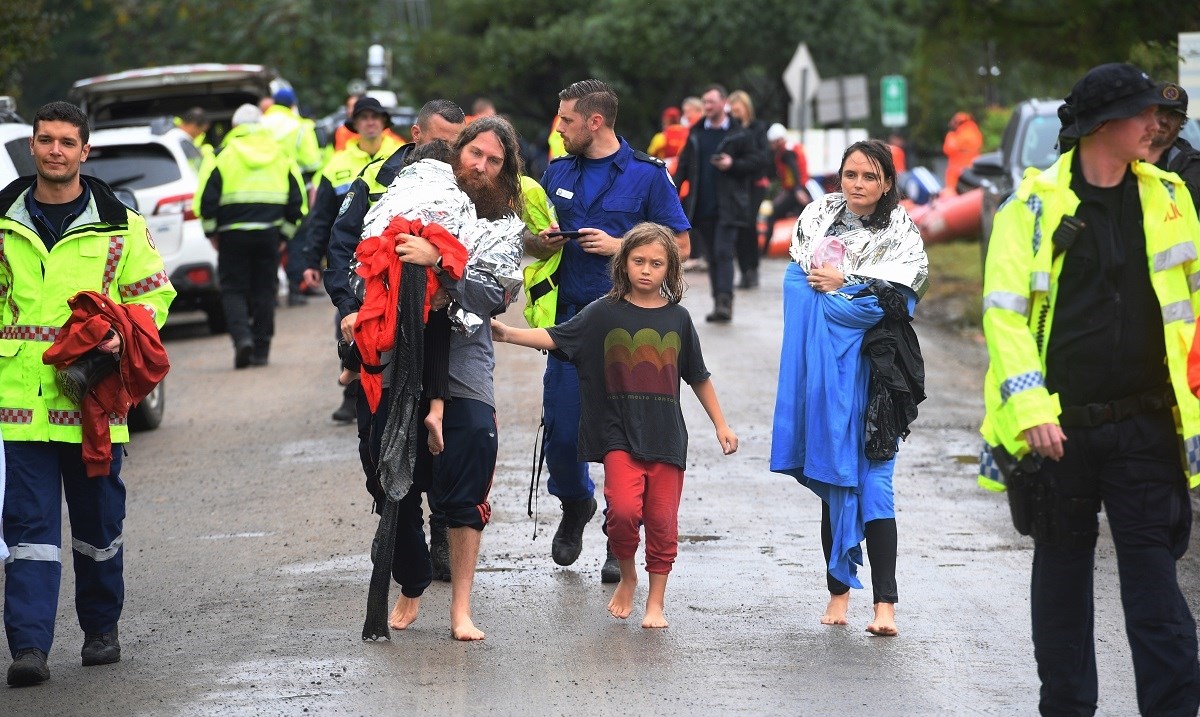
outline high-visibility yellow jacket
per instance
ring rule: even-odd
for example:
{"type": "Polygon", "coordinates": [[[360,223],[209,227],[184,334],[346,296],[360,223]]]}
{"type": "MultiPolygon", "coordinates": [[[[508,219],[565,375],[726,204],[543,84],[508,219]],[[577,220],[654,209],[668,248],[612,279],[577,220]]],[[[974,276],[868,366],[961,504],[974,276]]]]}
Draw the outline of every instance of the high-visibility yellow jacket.
{"type": "Polygon", "coordinates": [[[296,162],[302,173],[315,173],[321,168],[322,160],[319,144],[315,132],[315,123],[298,115],[292,108],[275,103],[264,112],[260,123],[296,162]]]}
{"type": "MultiPolygon", "coordinates": [[[[0,430],[5,441],[53,441],[83,443],[81,408],[63,395],[55,381],[55,367],[42,364],[42,357],[71,313],[67,300],[84,290],[96,291],[124,304],[139,304],[151,312],[159,328],[165,322],[170,303],[176,295],[141,215],[123,206],[104,182],[84,176],[90,195],[86,210],[76,218],[49,251],[35,228],[26,201],[34,183],[31,176],[13,181],[0,194],[0,430]]],[[[113,443],[128,442],[128,429],[123,417],[111,421],[110,436],[113,443]]]]}
{"type": "Polygon", "coordinates": [[[269,134],[254,124],[243,124],[231,130],[219,152],[202,166],[194,202],[194,212],[201,218],[205,234],[212,235],[227,231],[259,231],[276,227],[284,238],[292,238],[307,208],[307,195],[295,163],[269,134]]]}
{"type": "MultiPolygon", "coordinates": [[[[987,341],[990,364],[985,380],[986,415],[981,429],[985,442],[980,468],[979,485],[992,490],[1003,490],[1003,480],[992,457],[991,446],[1001,446],[1018,459],[1030,451],[1022,436],[1024,430],[1042,424],[1059,422],[1060,406],[1057,394],[1050,394],[1045,385],[1046,359],[1064,254],[1055,255],[1051,238],[1064,216],[1074,215],[1080,199],[1070,190],[1073,149],[1045,171],[1029,170],[1012,198],[997,213],[986,260],[983,303],[983,326],[987,341]]],[[[1180,178],[1144,162],[1135,162],[1132,167],[1138,183],[1146,242],[1146,265],[1162,314],[1168,369],[1178,404],[1176,416],[1190,487],[1200,486],[1200,402],[1190,392],[1187,380],[1187,358],[1200,308],[1200,225],[1191,196],[1180,178]]]]}
{"type": "Polygon", "coordinates": [[[366,166],[377,159],[390,157],[402,144],[394,135],[384,134],[379,151],[372,155],[360,148],[357,137],[348,140],[344,148],[335,152],[321,170],[322,181],[327,181],[339,197],[343,195],[366,166]]]}

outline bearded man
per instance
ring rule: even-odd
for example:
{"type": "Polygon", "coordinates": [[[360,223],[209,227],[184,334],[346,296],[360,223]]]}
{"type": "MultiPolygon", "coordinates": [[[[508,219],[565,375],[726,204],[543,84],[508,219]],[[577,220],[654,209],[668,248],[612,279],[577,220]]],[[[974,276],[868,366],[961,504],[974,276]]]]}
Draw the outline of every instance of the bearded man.
{"type": "MultiPolygon", "coordinates": [[[[457,235],[469,254],[465,270],[457,280],[441,268],[442,250],[423,237],[403,233],[394,250],[402,263],[431,268],[441,285],[430,306],[435,309],[450,304],[451,318],[457,325],[449,344],[449,388],[442,426],[445,449],[435,460],[428,447],[428,428],[420,423],[412,449],[416,451],[411,487],[398,497],[392,574],[401,585],[401,595],[388,619],[389,628],[404,629],[416,619],[421,595],[432,579],[422,528],[420,491],[428,489],[431,509],[445,515],[449,531],[452,600],[450,610],[451,635],[458,640],[482,640],[486,635],[473,624],[469,598],[483,529],[490,517],[488,498],[498,447],[492,378],[495,362],[490,332],[481,324],[489,317],[506,309],[519,290],[522,233],[520,180],[521,164],[516,132],[503,117],[485,117],[467,125],[453,142],[450,166],[459,189],[468,198],[477,222],[454,217],[462,198],[436,188],[436,182],[408,182],[404,169],[365,218],[363,236],[377,236],[396,214],[411,209],[457,235]],[[420,205],[427,203],[433,214],[422,213],[420,205]]],[[[388,451],[379,444],[388,441],[387,396],[373,417],[366,448],[373,462],[388,451]]],[[[341,324],[345,337],[351,337],[358,311],[348,313],[341,324]]]]}

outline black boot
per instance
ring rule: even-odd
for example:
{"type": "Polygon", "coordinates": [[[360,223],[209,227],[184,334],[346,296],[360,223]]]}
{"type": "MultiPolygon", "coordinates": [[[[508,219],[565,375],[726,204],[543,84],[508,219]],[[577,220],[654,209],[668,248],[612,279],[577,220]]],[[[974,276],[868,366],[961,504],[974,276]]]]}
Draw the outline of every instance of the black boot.
{"type": "Polygon", "coordinates": [[[344,423],[354,422],[357,418],[357,400],[360,388],[360,381],[354,380],[343,388],[343,399],[341,404],[332,414],[332,420],[344,423]]]}
{"type": "Polygon", "coordinates": [[[755,268],[742,271],[741,281],[738,285],[738,288],[745,289],[753,289],[759,286],[758,270],[755,268]]]}
{"type": "Polygon", "coordinates": [[[581,501],[562,501],[563,514],[552,543],[552,557],[555,563],[564,566],[572,565],[578,558],[582,548],[582,537],[587,524],[597,511],[598,505],[594,497],[590,497],[581,501]]]}
{"type": "Polygon", "coordinates": [[[92,666],[116,663],[121,660],[121,650],[116,627],[111,632],[86,634],[84,644],[81,651],[82,666],[92,666]]]}
{"type": "Polygon", "coordinates": [[[238,341],[235,345],[235,352],[234,365],[235,369],[243,369],[250,365],[250,363],[254,349],[253,339],[248,338],[238,341]]]}
{"type": "Polygon", "coordinates": [[[706,321],[718,323],[729,323],[732,319],[732,310],[733,296],[730,294],[720,294],[715,297],[713,312],[706,316],[706,321]]]}
{"type": "Polygon", "coordinates": [[[17,651],[14,659],[7,671],[7,684],[11,687],[22,687],[36,685],[49,679],[49,671],[47,666],[46,655],[40,649],[30,648],[17,651]]]}
{"type": "Polygon", "coordinates": [[[607,584],[618,583],[621,577],[620,568],[618,561],[613,553],[611,546],[611,540],[606,545],[606,559],[601,570],[601,582],[607,584]]]}
{"type": "Polygon", "coordinates": [[[56,372],[56,380],[63,395],[78,405],[82,405],[83,399],[94,385],[119,367],[119,354],[109,353],[93,348],[81,356],[68,366],[56,372]]]}
{"type": "Polygon", "coordinates": [[[436,525],[431,522],[430,527],[431,534],[430,543],[430,554],[433,578],[443,582],[451,581],[450,558],[448,540],[448,528],[444,525],[436,525]]]}

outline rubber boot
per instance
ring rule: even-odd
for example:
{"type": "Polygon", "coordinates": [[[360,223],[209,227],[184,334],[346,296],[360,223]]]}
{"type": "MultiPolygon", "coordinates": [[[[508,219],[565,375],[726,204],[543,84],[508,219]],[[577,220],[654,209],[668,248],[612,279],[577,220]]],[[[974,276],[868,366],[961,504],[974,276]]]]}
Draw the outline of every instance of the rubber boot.
{"type": "Polygon", "coordinates": [[[356,379],[344,387],[343,392],[343,399],[341,404],[333,413],[331,417],[334,421],[345,423],[356,421],[357,413],[356,409],[358,396],[360,388],[360,382],[356,379]]]}
{"type": "Polygon", "coordinates": [[[608,542],[606,548],[606,559],[601,570],[601,582],[607,584],[619,583],[621,576],[619,563],[613,552],[611,546],[611,542],[608,542]]]}

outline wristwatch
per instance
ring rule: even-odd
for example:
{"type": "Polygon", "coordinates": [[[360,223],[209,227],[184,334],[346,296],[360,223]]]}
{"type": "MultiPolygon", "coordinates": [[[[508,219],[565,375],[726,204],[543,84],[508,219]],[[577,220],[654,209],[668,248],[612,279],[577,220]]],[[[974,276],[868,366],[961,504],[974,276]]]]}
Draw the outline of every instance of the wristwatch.
{"type": "Polygon", "coordinates": [[[432,268],[434,273],[440,276],[445,273],[443,266],[443,259],[440,255],[435,262],[432,268]]]}

